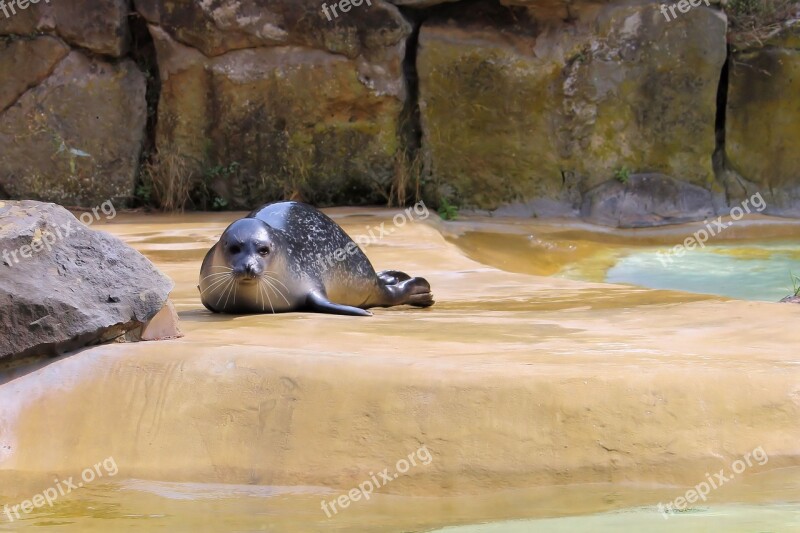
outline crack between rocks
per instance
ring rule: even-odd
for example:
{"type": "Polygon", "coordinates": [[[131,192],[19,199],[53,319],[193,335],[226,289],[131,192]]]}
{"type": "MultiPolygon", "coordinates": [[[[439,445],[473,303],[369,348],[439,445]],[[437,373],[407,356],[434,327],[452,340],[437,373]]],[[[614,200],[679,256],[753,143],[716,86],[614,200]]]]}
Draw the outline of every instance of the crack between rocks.
{"type": "Polygon", "coordinates": [[[733,59],[733,52],[730,46],[727,47],[726,59],[721,71],[716,98],[715,135],[716,144],[714,153],[712,156],[712,166],[716,182],[724,188],[725,192],[725,199],[726,203],[730,204],[730,199],[729,188],[726,177],[728,170],[726,150],[726,131],[727,109],[729,86],[730,69],[733,59]]]}
{"type": "MultiPolygon", "coordinates": [[[[402,70],[407,92],[407,100],[402,113],[400,127],[400,141],[409,165],[419,160],[422,148],[422,129],[421,120],[419,79],[417,64],[420,31],[425,18],[425,12],[421,11],[397,7],[401,14],[412,26],[412,31],[406,40],[405,54],[402,65],[402,70]]],[[[414,195],[416,202],[421,198],[416,198],[419,194],[419,184],[415,184],[417,190],[414,195]]]]}

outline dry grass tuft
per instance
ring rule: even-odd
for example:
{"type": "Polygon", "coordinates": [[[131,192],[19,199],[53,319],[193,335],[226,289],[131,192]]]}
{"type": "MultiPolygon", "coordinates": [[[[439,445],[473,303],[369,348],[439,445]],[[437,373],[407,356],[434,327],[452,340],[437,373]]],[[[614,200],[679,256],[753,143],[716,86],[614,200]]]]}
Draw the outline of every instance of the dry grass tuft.
{"type": "Polygon", "coordinates": [[[194,180],[193,174],[188,160],[181,155],[163,151],[154,155],[151,160],[144,164],[142,169],[143,175],[143,183],[150,188],[151,200],[153,204],[168,212],[183,212],[189,200],[194,180]]]}
{"type": "Polygon", "coordinates": [[[800,23],[800,3],[796,0],[729,0],[723,4],[729,19],[729,42],[735,49],[742,50],[755,47],[761,47],[770,39],[789,27],[800,23]]]}
{"type": "Polygon", "coordinates": [[[416,202],[420,200],[421,194],[421,182],[423,170],[423,164],[421,150],[411,151],[407,149],[402,149],[397,152],[395,160],[395,169],[394,178],[392,182],[387,200],[388,206],[403,206],[407,205],[410,195],[413,195],[413,201],[416,202]]]}

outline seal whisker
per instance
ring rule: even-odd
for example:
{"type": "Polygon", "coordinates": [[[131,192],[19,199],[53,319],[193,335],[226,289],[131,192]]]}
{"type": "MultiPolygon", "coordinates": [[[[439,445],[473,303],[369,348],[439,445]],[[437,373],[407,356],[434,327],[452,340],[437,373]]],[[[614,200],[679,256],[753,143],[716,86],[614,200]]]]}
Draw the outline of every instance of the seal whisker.
{"type": "Polygon", "coordinates": [[[284,294],[277,285],[275,285],[271,282],[280,283],[288,293],[289,290],[288,287],[282,282],[278,279],[268,275],[264,275],[265,280],[268,285],[276,292],[286,301],[287,305],[291,305],[288,300],[284,294]]]}
{"type": "Polygon", "coordinates": [[[213,272],[208,275],[214,276],[212,275],[223,275],[230,274],[233,272],[231,271],[224,271],[220,272],[213,272]]]}
{"type": "Polygon", "coordinates": [[[265,292],[267,295],[271,310],[274,315],[275,313],[274,307],[271,301],[271,297],[269,293],[269,291],[267,287],[265,287],[265,292]]]}
{"type": "Polygon", "coordinates": [[[208,291],[214,292],[226,283],[230,278],[226,277],[224,278],[215,280],[209,284],[206,288],[201,291],[201,295],[203,295],[208,291]]]}
{"type": "MultiPolygon", "coordinates": [[[[270,298],[269,293],[266,289],[265,292],[269,301],[269,304],[273,314],[275,314],[275,311],[271,301],[271,296],[270,298]]],[[[261,282],[266,280],[262,277],[263,278],[259,278],[259,283],[261,287],[261,282]]]]}
{"type": "Polygon", "coordinates": [[[201,279],[200,282],[202,282],[210,278],[217,278],[229,276],[232,274],[228,272],[222,272],[220,273],[213,273],[206,276],[201,279]]]}
{"type": "Polygon", "coordinates": [[[262,303],[262,313],[265,309],[266,301],[263,295],[263,292],[261,283],[259,281],[258,288],[258,296],[256,300],[256,304],[258,303],[258,299],[260,299],[262,303]]]}
{"type": "MultiPolygon", "coordinates": [[[[226,298],[224,306],[227,307],[231,294],[231,293],[235,291],[233,290],[238,288],[238,280],[234,279],[230,286],[230,288],[228,289],[226,298]]],[[[234,297],[234,306],[235,304],[235,295],[234,297]]]]}
{"type": "Polygon", "coordinates": [[[224,287],[220,292],[220,296],[219,297],[216,305],[218,307],[221,300],[224,295],[227,288],[235,281],[233,277],[232,277],[227,280],[227,284],[224,287]]]}
{"type": "Polygon", "coordinates": [[[231,278],[226,278],[223,282],[217,285],[211,293],[211,296],[219,294],[219,297],[216,305],[218,306],[220,302],[225,289],[231,281],[231,278]]]}
{"type": "MultiPolygon", "coordinates": [[[[276,280],[270,277],[266,277],[265,280],[273,289],[285,299],[287,298],[283,295],[283,291],[274,283],[278,280],[276,280]]],[[[284,286],[285,292],[290,292],[288,288],[284,286]]]]}
{"type": "Polygon", "coordinates": [[[286,301],[287,305],[291,305],[290,304],[288,300],[284,294],[275,286],[269,281],[268,277],[264,277],[264,280],[267,285],[278,294],[286,301]]]}
{"type": "Polygon", "coordinates": [[[275,277],[267,275],[270,274],[278,274],[277,272],[271,271],[265,271],[263,275],[271,280],[281,284],[288,291],[288,287],[279,279],[275,277]]]}
{"type": "MultiPolygon", "coordinates": [[[[261,291],[262,295],[262,311],[265,311],[265,309],[268,297],[268,294],[264,285],[264,284],[259,281],[259,290],[261,291]]],[[[270,304],[271,306],[271,302],[270,300],[270,304]]]]}
{"type": "Polygon", "coordinates": [[[224,281],[228,279],[233,276],[230,274],[223,274],[225,275],[216,278],[211,281],[208,282],[208,285],[211,286],[221,281],[224,281]]]}

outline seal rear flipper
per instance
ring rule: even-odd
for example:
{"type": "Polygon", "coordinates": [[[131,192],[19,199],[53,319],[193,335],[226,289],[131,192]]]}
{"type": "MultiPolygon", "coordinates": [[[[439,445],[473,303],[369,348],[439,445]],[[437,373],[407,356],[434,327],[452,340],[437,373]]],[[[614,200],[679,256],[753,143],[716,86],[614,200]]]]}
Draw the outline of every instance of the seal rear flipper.
{"type": "Polygon", "coordinates": [[[345,315],[356,316],[372,316],[372,312],[359,308],[330,302],[321,292],[310,292],[307,298],[307,307],[312,310],[321,313],[345,315]]]}
{"type": "Polygon", "coordinates": [[[400,282],[405,281],[411,279],[411,276],[404,272],[393,270],[385,270],[378,273],[377,274],[378,279],[385,285],[395,285],[400,282]]]}
{"type": "Polygon", "coordinates": [[[414,277],[399,282],[394,284],[382,284],[382,288],[384,293],[384,297],[387,301],[382,304],[383,306],[410,305],[418,307],[430,307],[435,303],[431,291],[430,284],[424,278],[414,277]]]}

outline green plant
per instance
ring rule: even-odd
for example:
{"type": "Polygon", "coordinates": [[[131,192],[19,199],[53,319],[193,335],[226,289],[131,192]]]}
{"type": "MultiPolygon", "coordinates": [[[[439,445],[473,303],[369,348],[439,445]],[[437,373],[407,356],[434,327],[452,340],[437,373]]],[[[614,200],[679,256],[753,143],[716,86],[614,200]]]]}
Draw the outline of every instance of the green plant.
{"type": "Polygon", "coordinates": [[[240,165],[237,161],[226,165],[219,164],[205,167],[200,175],[200,179],[196,179],[190,192],[190,197],[195,208],[202,210],[225,210],[229,205],[228,200],[218,194],[214,187],[216,181],[220,180],[233,187],[239,172],[240,165]]]}
{"type": "Polygon", "coordinates": [[[627,167],[623,166],[615,171],[614,176],[616,180],[623,184],[628,184],[630,177],[630,171],[627,167]]]}
{"type": "Polygon", "coordinates": [[[152,201],[152,185],[149,183],[142,183],[136,187],[135,194],[135,198],[142,204],[147,206],[151,205],[152,201]]]}
{"type": "Polygon", "coordinates": [[[214,179],[220,177],[226,178],[229,177],[237,172],[240,165],[238,162],[233,162],[227,165],[218,165],[208,168],[205,173],[208,179],[214,179]]]}
{"type": "Polygon", "coordinates": [[[215,197],[213,201],[212,208],[213,210],[218,211],[224,210],[228,205],[228,201],[225,199],[221,197],[215,197]]]}
{"type": "Polygon", "coordinates": [[[796,296],[800,296],[800,276],[795,275],[793,272],[790,275],[793,287],[793,295],[796,296]]]}
{"type": "Polygon", "coordinates": [[[458,207],[455,206],[449,203],[446,199],[442,199],[441,203],[438,209],[438,214],[443,220],[447,220],[451,221],[456,219],[458,215],[458,207]]]}

